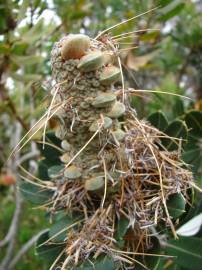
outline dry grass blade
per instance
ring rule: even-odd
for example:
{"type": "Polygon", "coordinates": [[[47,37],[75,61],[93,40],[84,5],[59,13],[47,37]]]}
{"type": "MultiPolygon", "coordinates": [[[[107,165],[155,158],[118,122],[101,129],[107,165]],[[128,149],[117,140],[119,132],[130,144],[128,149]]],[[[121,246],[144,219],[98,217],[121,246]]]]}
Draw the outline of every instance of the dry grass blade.
{"type": "Polygon", "coordinates": [[[53,185],[53,183],[47,180],[43,180],[30,173],[30,172],[23,167],[23,166],[20,165],[18,166],[19,168],[20,169],[27,175],[34,179],[40,183],[48,185],[53,185]]]}
{"type": "Polygon", "coordinates": [[[71,228],[72,228],[77,225],[83,221],[83,220],[84,219],[80,220],[72,224],[71,225],[64,228],[55,234],[47,240],[42,243],[41,244],[37,246],[37,248],[44,245],[48,243],[62,233],[70,229],[71,228]]]}
{"type": "Polygon", "coordinates": [[[41,121],[44,119],[47,114],[47,111],[32,127],[30,129],[23,137],[15,147],[10,154],[8,158],[8,160],[11,158],[16,151],[19,146],[23,141],[32,131],[40,122],[41,121]]]}
{"type": "Polygon", "coordinates": [[[105,201],[107,193],[107,170],[105,160],[103,156],[102,159],[104,170],[104,177],[105,181],[104,188],[104,194],[103,199],[101,204],[101,208],[103,208],[105,201]]]}
{"type": "Polygon", "coordinates": [[[55,90],[54,94],[49,107],[47,113],[46,122],[45,120],[43,135],[42,139],[43,141],[43,150],[45,146],[45,140],[46,130],[49,118],[52,108],[53,105],[57,94],[59,90],[59,86],[57,86],[55,90]]]}
{"type": "Polygon", "coordinates": [[[130,50],[136,49],[140,47],[138,46],[134,46],[132,47],[120,49],[117,51],[120,52],[130,50]]]}
{"type": "Polygon", "coordinates": [[[160,29],[155,29],[145,28],[147,29],[142,29],[129,32],[120,34],[115,36],[112,36],[112,39],[118,40],[116,39],[124,36],[127,36],[133,34],[144,32],[149,31],[160,31],[160,29]]]}
{"type": "Polygon", "coordinates": [[[31,180],[27,178],[22,175],[19,175],[21,179],[22,179],[26,182],[31,183],[33,185],[47,189],[52,190],[56,190],[56,187],[52,187],[45,185],[40,184],[36,182],[32,181],[31,180]]]}
{"type": "Polygon", "coordinates": [[[201,188],[193,182],[190,182],[190,185],[193,187],[201,193],[202,193],[202,188],[201,188]]]}
{"type": "Polygon", "coordinates": [[[125,86],[123,73],[121,61],[120,57],[117,57],[119,66],[120,68],[121,75],[122,89],[122,100],[124,104],[125,101],[125,86]]]}
{"type": "Polygon", "coordinates": [[[189,97],[177,94],[170,92],[155,90],[145,90],[139,89],[137,90],[133,89],[129,89],[128,88],[127,93],[136,93],[140,92],[153,93],[165,94],[175,96],[186,99],[191,100],[193,101],[194,100],[189,97]]]}
{"type": "MultiPolygon", "coordinates": [[[[15,147],[12,151],[8,158],[8,160],[12,157],[14,153],[18,152],[31,140],[34,136],[44,125],[44,123],[40,124],[38,128],[36,130],[25,142],[21,147],[19,147],[20,145],[24,140],[32,131],[46,116],[47,115],[47,111],[33,126],[25,135],[15,147]]],[[[52,117],[63,105],[63,103],[59,103],[54,106],[54,108],[51,108],[55,111],[49,116],[48,120],[52,118],[52,117]],[[55,107],[57,107],[58,105],[59,107],[55,109],[55,107]]]]}
{"type": "Polygon", "coordinates": [[[62,153],[64,153],[64,150],[61,148],[52,143],[40,141],[36,141],[36,143],[43,144],[50,146],[55,149],[62,153]]]}
{"type": "Polygon", "coordinates": [[[55,88],[56,88],[54,93],[49,107],[47,113],[46,122],[45,120],[43,135],[42,139],[43,143],[43,150],[45,146],[45,138],[46,130],[49,119],[50,114],[53,106],[54,104],[55,99],[57,94],[60,89],[60,85],[62,85],[68,81],[66,80],[65,80],[61,82],[56,85],[55,88]]]}
{"type": "Polygon", "coordinates": [[[114,249],[110,249],[114,252],[124,254],[136,255],[151,256],[157,257],[168,258],[173,258],[173,256],[161,254],[150,253],[142,252],[144,253],[136,252],[125,251],[114,249]]]}
{"type": "Polygon", "coordinates": [[[131,18],[119,23],[108,28],[103,31],[96,36],[95,39],[98,39],[99,38],[104,34],[117,27],[128,22],[138,18],[151,12],[159,8],[160,7],[156,7],[154,8],[153,8],[145,12],[135,16],[131,18]]]}

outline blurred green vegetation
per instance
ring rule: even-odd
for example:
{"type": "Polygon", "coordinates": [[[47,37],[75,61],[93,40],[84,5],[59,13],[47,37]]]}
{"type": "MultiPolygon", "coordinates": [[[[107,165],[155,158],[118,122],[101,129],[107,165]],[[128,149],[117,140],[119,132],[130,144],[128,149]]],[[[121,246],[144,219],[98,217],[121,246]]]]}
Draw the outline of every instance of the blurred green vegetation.
{"type": "MultiPolygon", "coordinates": [[[[202,130],[201,126],[202,102],[202,20],[202,1],[160,0],[101,0],[97,1],[79,0],[1,0],[0,5],[0,147],[0,160],[1,178],[3,174],[15,173],[16,161],[13,157],[8,164],[6,160],[16,143],[16,123],[20,124],[20,137],[22,137],[44,112],[51,87],[50,52],[54,42],[64,35],[71,32],[75,33],[80,32],[88,34],[93,37],[99,32],[122,21],[147,11],[154,7],[159,7],[155,10],[116,28],[110,34],[115,35],[140,29],[145,31],[121,40],[122,43],[131,43],[131,45],[122,44],[121,47],[139,46],[138,50],[129,50],[122,54],[124,66],[124,74],[127,79],[128,85],[137,89],[149,89],[156,90],[156,93],[140,93],[140,96],[134,96],[131,101],[140,118],[146,118],[157,111],[163,111],[169,122],[179,119],[185,121],[187,125],[192,131],[189,135],[184,160],[192,164],[192,168],[199,185],[202,185],[202,130]],[[163,91],[192,97],[192,101],[171,95],[157,93],[163,91]],[[157,28],[161,31],[148,31],[144,29],[157,28]],[[195,120],[199,122],[199,127],[192,125],[195,120]]],[[[43,212],[32,209],[32,205],[22,204],[22,211],[16,243],[13,253],[16,254],[20,247],[36,233],[47,225],[43,212]]],[[[7,232],[15,209],[15,189],[13,185],[3,183],[1,179],[0,187],[1,214],[0,219],[0,239],[3,239],[7,232]]],[[[22,258],[14,268],[18,270],[30,269],[47,269],[45,263],[35,256],[33,247],[22,258]]],[[[188,214],[190,218],[202,211],[202,203],[199,195],[197,193],[195,207],[191,208],[188,214]]],[[[35,168],[37,156],[21,164],[28,170],[35,168]]],[[[32,151],[35,146],[31,144],[24,147],[20,152],[20,158],[32,151]]],[[[41,131],[32,138],[36,140],[41,138],[41,131]]],[[[0,254],[0,260],[4,259],[6,248],[0,254]]],[[[176,269],[172,264],[164,269],[176,269]]],[[[50,122],[50,127],[54,127],[54,122],[50,122]]]]}
{"type": "MultiPolygon", "coordinates": [[[[20,227],[17,240],[16,246],[16,250],[19,250],[25,242],[29,240],[31,236],[38,233],[39,230],[44,229],[48,226],[48,221],[44,217],[43,211],[34,209],[32,204],[26,202],[23,208],[23,212],[21,216],[20,227]]],[[[2,192],[1,190],[1,210],[0,221],[1,227],[0,234],[0,239],[4,238],[10,225],[15,208],[15,205],[13,201],[13,193],[7,190],[2,192]]],[[[31,269],[29,270],[41,269],[45,269],[45,265],[44,261],[40,258],[36,259],[35,251],[33,247],[24,255],[22,260],[19,261],[13,269],[20,270],[24,270],[31,269]]],[[[5,254],[5,249],[0,254],[0,262],[4,258],[5,254]]]]}

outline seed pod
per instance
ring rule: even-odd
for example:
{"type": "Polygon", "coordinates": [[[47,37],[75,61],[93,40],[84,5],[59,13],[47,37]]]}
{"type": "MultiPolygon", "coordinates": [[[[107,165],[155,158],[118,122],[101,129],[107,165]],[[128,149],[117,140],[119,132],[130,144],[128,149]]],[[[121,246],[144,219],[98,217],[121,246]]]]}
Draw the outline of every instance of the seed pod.
{"type": "Polygon", "coordinates": [[[94,51],[96,52],[92,52],[86,55],[81,58],[79,63],[77,67],[82,71],[85,72],[93,71],[101,67],[103,63],[103,55],[101,51],[94,51]]]}
{"type": "Polygon", "coordinates": [[[85,189],[88,191],[96,191],[104,187],[104,177],[100,176],[96,176],[98,177],[93,177],[86,180],[85,183],[85,189]]]}
{"type": "Polygon", "coordinates": [[[73,59],[79,59],[84,55],[85,55],[86,50],[89,49],[90,45],[90,39],[88,36],[81,34],[71,34],[63,41],[61,51],[61,55],[64,60],[73,59]]]}
{"type": "Polygon", "coordinates": [[[120,75],[121,73],[119,68],[114,66],[109,66],[105,67],[100,76],[100,82],[104,85],[109,85],[116,82],[120,77],[120,75]]]}
{"type": "MultiPolygon", "coordinates": [[[[89,129],[91,132],[95,132],[99,129],[102,124],[102,119],[97,119],[99,120],[95,120],[91,125],[89,129]]],[[[106,129],[111,127],[112,123],[112,119],[111,119],[108,117],[104,117],[104,122],[102,128],[106,129]]]]}
{"type": "Polygon", "coordinates": [[[96,97],[92,103],[92,105],[96,108],[102,108],[107,107],[113,104],[116,99],[116,95],[112,93],[104,93],[96,97]]]}
{"type": "Polygon", "coordinates": [[[55,136],[61,140],[63,140],[67,132],[65,129],[66,128],[62,126],[58,126],[55,132],[55,136]]]}
{"type": "Polygon", "coordinates": [[[61,177],[62,169],[63,171],[64,167],[63,165],[53,165],[55,166],[50,166],[52,167],[48,168],[48,176],[53,179],[56,178],[61,177]]]}
{"type": "Polygon", "coordinates": [[[114,131],[113,134],[116,140],[118,141],[122,141],[124,138],[126,134],[123,130],[119,129],[118,129],[114,131]]]}
{"type": "Polygon", "coordinates": [[[70,179],[75,179],[80,177],[81,175],[81,170],[74,165],[73,165],[69,166],[69,167],[65,169],[64,174],[64,176],[70,179]]]}
{"type": "Polygon", "coordinates": [[[70,151],[71,149],[71,145],[65,140],[64,139],[61,143],[61,147],[66,151],[70,151]]]}
{"type": "Polygon", "coordinates": [[[60,157],[61,162],[66,163],[68,163],[71,159],[71,157],[67,154],[69,153],[65,153],[61,156],[60,157]]]}
{"type": "Polygon", "coordinates": [[[125,105],[122,103],[117,101],[113,106],[110,111],[107,115],[112,118],[117,118],[121,116],[125,113],[125,105]]]}
{"type": "Polygon", "coordinates": [[[113,62],[114,60],[114,55],[110,54],[107,52],[103,52],[103,64],[106,65],[107,65],[113,62]]]}

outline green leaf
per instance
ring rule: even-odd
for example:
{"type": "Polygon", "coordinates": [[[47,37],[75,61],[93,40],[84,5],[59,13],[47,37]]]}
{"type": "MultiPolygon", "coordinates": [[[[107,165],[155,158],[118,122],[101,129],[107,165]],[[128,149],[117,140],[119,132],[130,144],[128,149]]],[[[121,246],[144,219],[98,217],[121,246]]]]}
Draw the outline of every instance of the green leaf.
{"type": "Polygon", "coordinates": [[[183,268],[183,269],[178,265],[173,262],[172,263],[170,259],[169,262],[169,266],[167,266],[168,262],[169,261],[164,260],[166,259],[161,258],[158,265],[153,269],[151,270],[161,270],[165,268],[166,265],[166,270],[188,270],[186,269],[183,268]]]}
{"type": "Polygon", "coordinates": [[[0,34],[3,34],[6,29],[7,25],[6,23],[6,19],[7,19],[4,13],[5,13],[3,9],[2,11],[2,7],[0,7],[0,11],[2,15],[1,17],[0,15],[0,34]]]}
{"type": "Polygon", "coordinates": [[[183,219],[181,225],[187,222],[193,218],[194,217],[201,213],[202,213],[202,198],[201,193],[197,192],[195,192],[192,188],[191,193],[189,196],[191,197],[191,202],[190,200],[191,206],[187,207],[186,210],[186,215],[183,219]]]}
{"type": "Polygon", "coordinates": [[[63,168],[64,170],[64,165],[53,165],[55,166],[50,166],[52,167],[48,168],[48,176],[51,178],[56,178],[60,175],[61,175],[63,168]]]}
{"type": "Polygon", "coordinates": [[[49,164],[46,161],[46,159],[42,159],[44,160],[40,160],[38,163],[38,178],[42,179],[40,180],[44,180],[46,181],[50,180],[48,173],[49,164]]]}
{"type": "Polygon", "coordinates": [[[43,36],[44,34],[43,27],[44,29],[44,18],[41,18],[32,28],[25,33],[23,33],[22,38],[23,41],[28,43],[32,43],[35,42],[43,36]]]}
{"type": "MultiPolygon", "coordinates": [[[[157,269],[157,268],[160,263],[160,258],[162,257],[158,256],[160,257],[154,256],[145,256],[145,262],[146,266],[150,269],[154,269],[153,270],[157,269]]],[[[157,238],[156,237],[152,237],[151,241],[152,247],[148,252],[148,253],[155,254],[161,254],[161,250],[159,242],[157,238]]]]}
{"type": "Polygon", "coordinates": [[[49,190],[45,189],[42,189],[42,188],[30,183],[24,182],[22,182],[19,187],[22,194],[24,198],[32,203],[37,205],[41,205],[46,203],[51,200],[52,196],[53,196],[53,192],[49,190]]]}
{"type": "Polygon", "coordinates": [[[36,244],[35,250],[37,255],[41,257],[43,259],[50,263],[53,263],[55,260],[64,249],[65,247],[65,245],[51,244],[50,243],[44,244],[43,243],[47,241],[49,239],[49,235],[48,231],[46,232],[40,236],[36,244]],[[41,245],[42,243],[43,245],[41,245]]]}
{"type": "MultiPolygon", "coordinates": [[[[137,261],[138,260],[145,266],[149,269],[155,270],[158,269],[160,262],[161,257],[150,255],[152,256],[145,256],[137,257],[137,261]]],[[[161,255],[161,250],[158,239],[156,237],[152,237],[151,240],[151,248],[144,252],[146,253],[158,255],[157,254],[161,255]]],[[[146,268],[142,266],[137,264],[135,268],[137,270],[143,270],[146,268]]]]}
{"type": "Polygon", "coordinates": [[[51,32],[55,29],[55,25],[54,22],[50,22],[48,26],[47,27],[44,23],[44,18],[41,18],[31,29],[21,35],[21,39],[25,42],[32,44],[37,41],[43,37],[45,36],[43,35],[49,36],[47,35],[52,33],[51,32]]]}
{"type": "Polygon", "coordinates": [[[159,19],[164,21],[169,19],[179,14],[184,7],[185,3],[184,4],[182,0],[173,0],[172,2],[161,9],[159,11],[159,15],[160,13],[159,19]]]}
{"type": "Polygon", "coordinates": [[[157,3],[157,5],[163,7],[161,6],[165,6],[171,3],[173,0],[158,0],[157,3]]]}
{"type": "Polygon", "coordinates": [[[161,131],[164,131],[166,129],[168,125],[168,121],[165,115],[160,111],[150,114],[147,120],[155,127],[161,131]]]}
{"type": "Polygon", "coordinates": [[[116,269],[114,261],[110,258],[106,256],[103,259],[103,255],[102,258],[98,258],[95,262],[92,263],[95,265],[93,265],[89,263],[85,263],[82,265],[78,267],[73,268],[73,270],[114,270],[116,269]]]}
{"type": "Polygon", "coordinates": [[[190,220],[184,224],[179,228],[178,228],[176,232],[178,234],[176,235],[185,236],[193,236],[197,234],[200,230],[202,225],[202,213],[201,213],[196,216],[195,216],[190,220]]]}
{"type": "Polygon", "coordinates": [[[49,235],[50,238],[54,236],[54,235],[58,235],[55,237],[54,237],[52,241],[55,242],[55,241],[60,242],[64,241],[67,236],[67,231],[69,226],[76,222],[76,220],[78,220],[78,216],[77,219],[72,217],[68,216],[64,216],[59,220],[50,228],[49,235]]]}
{"type": "Polygon", "coordinates": [[[202,139],[201,141],[202,133],[202,113],[198,111],[193,110],[188,113],[187,113],[185,117],[185,121],[189,129],[189,133],[188,142],[185,147],[184,149],[183,158],[184,161],[192,165],[192,170],[195,175],[201,175],[202,161],[202,139]]]}
{"type": "Polygon", "coordinates": [[[122,248],[124,244],[124,236],[126,233],[128,229],[128,225],[129,223],[128,219],[127,219],[123,217],[121,217],[120,220],[117,221],[117,226],[115,231],[114,238],[116,239],[117,243],[116,243],[119,248],[122,248]]]}
{"type": "Polygon", "coordinates": [[[145,34],[143,34],[138,38],[142,41],[146,41],[147,42],[155,39],[159,36],[159,32],[157,31],[152,31],[154,32],[149,32],[145,34]]]}
{"type": "Polygon", "coordinates": [[[34,0],[33,6],[36,8],[41,4],[39,3],[43,1],[40,0],[34,0]]]}
{"type": "Polygon", "coordinates": [[[0,42],[0,54],[8,54],[10,51],[10,46],[7,44],[3,42],[0,42]]]}
{"type": "Polygon", "coordinates": [[[116,240],[118,240],[123,239],[123,238],[126,233],[128,229],[129,222],[128,219],[127,219],[123,217],[121,217],[119,221],[118,219],[116,231],[115,234],[115,236],[114,236],[116,240]]]}
{"type": "MultiPolygon", "coordinates": [[[[180,120],[176,120],[169,124],[169,125],[165,130],[164,132],[169,136],[175,138],[183,139],[182,143],[185,144],[187,137],[187,128],[186,123],[180,120]]],[[[162,141],[163,145],[170,151],[177,150],[178,148],[178,141],[174,140],[176,139],[163,138],[162,141]]]]}
{"type": "Polygon", "coordinates": [[[29,0],[23,0],[22,5],[21,3],[20,8],[18,14],[17,20],[18,24],[22,19],[24,19],[28,6],[29,8],[30,2],[29,0]]]}
{"type": "Polygon", "coordinates": [[[34,55],[24,56],[13,55],[12,54],[11,59],[16,65],[21,66],[32,65],[37,64],[41,64],[44,60],[45,59],[41,56],[34,55]]]}
{"type": "Polygon", "coordinates": [[[10,73],[10,75],[11,75],[13,79],[18,81],[27,83],[28,82],[32,82],[37,81],[37,82],[41,80],[42,78],[42,76],[38,74],[24,74],[22,75],[14,73],[10,73]]]}
{"type": "Polygon", "coordinates": [[[184,153],[182,155],[183,160],[187,163],[192,165],[191,168],[193,172],[193,173],[197,175],[199,172],[199,176],[201,173],[200,173],[202,166],[202,149],[200,140],[198,140],[194,138],[191,136],[188,137],[188,142],[184,149],[184,153]]]}
{"type": "Polygon", "coordinates": [[[169,255],[174,256],[175,256],[174,261],[178,265],[186,268],[192,270],[192,269],[196,270],[200,270],[202,265],[202,240],[201,238],[189,237],[180,237],[179,240],[169,240],[166,244],[166,250],[169,255]]]}
{"type": "Polygon", "coordinates": [[[44,150],[42,144],[39,144],[39,148],[42,156],[43,156],[46,158],[46,162],[49,166],[53,165],[57,165],[61,164],[61,162],[59,158],[63,152],[58,149],[53,146],[55,146],[60,148],[61,140],[60,140],[55,136],[54,132],[47,132],[46,135],[46,142],[48,143],[50,143],[45,145],[44,150]]]}
{"type": "Polygon", "coordinates": [[[169,197],[167,203],[168,210],[170,215],[175,219],[182,215],[185,211],[186,202],[182,194],[180,193],[178,194],[174,194],[170,196],[169,197]]]}
{"type": "Polygon", "coordinates": [[[173,108],[173,112],[175,117],[177,117],[182,116],[185,112],[184,104],[182,100],[183,99],[177,98],[175,101],[173,108]]]}
{"type": "Polygon", "coordinates": [[[25,54],[25,52],[28,46],[28,44],[24,42],[20,41],[15,41],[12,46],[11,49],[11,54],[16,55],[21,55],[25,54]]]}
{"type": "Polygon", "coordinates": [[[86,16],[88,16],[89,12],[88,11],[84,11],[78,10],[80,11],[77,11],[71,14],[70,19],[73,20],[78,20],[84,18],[86,16]]]}
{"type": "Polygon", "coordinates": [[[189,129],[191,129],[189,133],[195,137],[201,137],[202,135],[202,112],[197,111],[193,110],[188,113],[187,113],[185,117],[185,121],[189,129]]]}

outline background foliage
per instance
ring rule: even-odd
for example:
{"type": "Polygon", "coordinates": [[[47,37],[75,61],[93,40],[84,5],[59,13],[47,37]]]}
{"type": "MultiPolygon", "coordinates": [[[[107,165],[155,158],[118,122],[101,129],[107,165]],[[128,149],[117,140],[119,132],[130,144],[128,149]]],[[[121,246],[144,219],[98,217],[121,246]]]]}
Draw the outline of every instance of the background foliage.
{"type": "MultiPolygon", "coordinates": [[[[113,35],[140,29],[157,28],[162,30],[151,32],[143,32],[136,37],[129,38],[122,41],[126,43],[132,41],[134,46],[139,46],[138,50],[126,50],[123,55],[125,76],[130,86],[139,89],[149,89],[169,92],[184,95],[191,97],[192,101],[173,96],[156,93],[146,93],[134,97],[131,101],[140,118],[147,118],[155,126],[169,134],[187,137],[187,142],[184,146],[185,152],[183,157],[186,162],[190,163],[198,185],[202,185],[202,55],[202,23],[201,19],[202,7],[201,1],[161,0],[101,0],[97,1],[79,0],[54,0],[50,1],[42,0],[0,0],[0,134],[0,194],[1,204],[0,227],[0,239],[5,239],[9,226],[15,222],[14,217],[17,216],[16,227],[7,242],[2,244],[0,256],[1,263],[0,268],[4,269],[47,269],[46,263],[34,255],[34,250],[30,249],[13,265],[9,265],[26,242],[40,230],[46,227],[46,220],[40,210],[32,209],[33,205],[24,204],[15,183],[19,181],[20,170],[18,164],[22,165],[31,173],[37,173],[37,162],[40,158],[37,142],[41,136],[40,132],[33,136],[34,141],[27,145],[7,162],[8,157],[12,149],[20,139],[39,118],[45,110],[51,86],[50,53],[53,43],[63,35],[71,32],[75,33],[80,32],[95,36],[98,32],[119,22],[158,6],[157,10],[128,23],[114,29],[113,35]],[[187,128],[182,129],[185,124],[189,131],[187,135],[187,128]]],[[[183,238],[177,243],[171,241],[168,250],[169,254],[176,255],[179,249],[183,248],[182,254],[174,262],[162,260],[153,269],[194,269],[199,269],[202,261],[201,256],[195,258],[185,251],[191,247],[194,254],[199,254],[202,243],[201,236],[201,231],[196,235],[189,238],[183,238]]],[[[182,224],[202,212],[202,203],[201,196],[196,192],[193,206],[189,207],[187,215],[183,215],[182,224]]],[[[55,123],[52,119],[49,124],[50,128],[55,128],[55,123]]],[[[170,144],[171,150],[175,147],[170,144]]],[[[41,162],[39,167],[45,165],[41,162]]]]}

